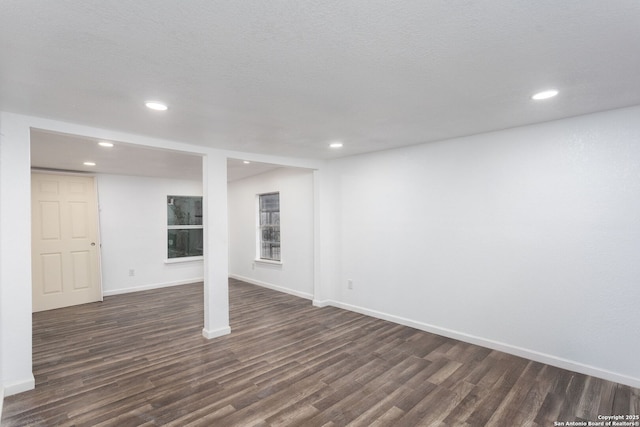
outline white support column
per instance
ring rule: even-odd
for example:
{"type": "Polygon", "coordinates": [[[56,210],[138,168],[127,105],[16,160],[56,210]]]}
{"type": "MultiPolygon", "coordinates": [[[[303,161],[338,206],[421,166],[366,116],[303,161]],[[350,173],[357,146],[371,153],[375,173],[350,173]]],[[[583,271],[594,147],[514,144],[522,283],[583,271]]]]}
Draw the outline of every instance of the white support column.
{"type": "Polygon", "coordinates": [[[203,157],[204,202],[204,321],[203,336],[210,339],[230,333],[229,318],[228,275],[228,262],[227,163],[226,155],[211,153],[203,157]]]}
{"type": "Polygon", "coordinates": [[[313,197],[314,209],[313,213],[314,241],[314,273],[313,286],[314,284],[313,304],[317,306],[323,306],[325,300],[322,285],[322,257],[322,243],[323,243],[321,223],[321,195],[320,191],[321,187],[321,172],[317,169],[313,171],[313,197]]]}
{"type": "Polygon", "coordinates": [[[30,144],[30,129],[28,124],[22,117],[7,113],[0,113],[0,345],[1,377],[5,395],[11,395],[34,388],[35,383],[32,371],[32,334],[31,231],[30,144]]]}
{"type": "Polygon", "coordinates": [[[334,298],[335,271],[338,254],[337,238],[336,238],[338,219],[334,210],[333,194],[331,190],[331,183],[329,177],[328,169],[325,164],[323,169],[314,171],[314,290],[313,305],[319,307],[329,306],[334,298]]]}

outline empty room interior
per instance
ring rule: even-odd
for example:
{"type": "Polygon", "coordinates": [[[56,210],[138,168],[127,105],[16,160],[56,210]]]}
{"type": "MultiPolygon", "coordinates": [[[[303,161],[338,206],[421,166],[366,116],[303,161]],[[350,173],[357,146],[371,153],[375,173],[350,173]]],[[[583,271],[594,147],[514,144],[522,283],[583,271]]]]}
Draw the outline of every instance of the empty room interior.
{"type": "Polygon", "coordinates": [[[0,406],[3,426],[373,426],[640,426],[640,3],[634,0],[494,1],[489,3],[437,1],[208,1],[64,2],[8,0],[0,5],[0,406]]]}

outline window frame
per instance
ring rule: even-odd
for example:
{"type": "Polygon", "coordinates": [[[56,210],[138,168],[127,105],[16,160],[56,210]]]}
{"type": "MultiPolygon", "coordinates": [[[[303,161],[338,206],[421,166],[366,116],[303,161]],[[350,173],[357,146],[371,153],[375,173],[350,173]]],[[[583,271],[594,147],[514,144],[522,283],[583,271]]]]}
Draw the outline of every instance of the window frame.
{"type": "Polygon", "coordinates": [[[281,200],[279,191],[274,191],[270,192],[262,193],[256,195],[256,254],[255,261],[260,263],[282,265],[282,249],[281,226],[281,200]],[[266,196],[272,196],[277,194],[278,205],[277,210],[263,210],[262,199],[266,196]],[[271,228],[277,231],[277,238],[272,241],[264,241],[264,228],[271,228]],[[273,223],[270,215],[269,224],[262,224],[263,214],[273,213],[277,213],[277,222],[273,223]],[[263,244],[271,244],[270,250],[272,257],[263,257],[263,244]],[[278,258],[273,255],[273,249],[277,246],[278,258]]]}
{"type": "Polygon", "coordinates": [[[202,196],[180,195],[167,195],[166,200],[167,208],[172,205],[171,200],[176,198],[187,199],[192,199],[200,204],[200,209],[198,213],[197,207],[194,213],[194,218],[200,218],[199,220],[200,224],[170,224],[169,212],[167,209],[166,231],[165,235],[166,239],[165,244],[166,256],[165,263],[172,263],[204,260],[204,243],[203,198],[202,196]],[[170,241],[169,236],[170,230],[202,230],[201,241],[202,239],[202,255],[171,256],[169,247],[170,241]]]}

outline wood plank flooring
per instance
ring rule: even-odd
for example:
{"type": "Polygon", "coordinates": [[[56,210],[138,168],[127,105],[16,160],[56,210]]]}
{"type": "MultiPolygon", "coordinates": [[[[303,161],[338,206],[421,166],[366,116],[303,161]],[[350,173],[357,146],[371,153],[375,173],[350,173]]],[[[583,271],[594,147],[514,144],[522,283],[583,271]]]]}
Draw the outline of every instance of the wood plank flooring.
{"type": "Polygon", "coordinates": [[[640,415],[640,390],[635,389],[335,308],[314,308],[309,301],[230,279],[231,335],[209,340],[202,338],[203,300],[202,283],[108,297],[102,302],[34,314],[34,372],[37,389],[4,399],[2,426],[347,426],[554,426],[554,422],[597,421],[597,415],[640,415]]]}

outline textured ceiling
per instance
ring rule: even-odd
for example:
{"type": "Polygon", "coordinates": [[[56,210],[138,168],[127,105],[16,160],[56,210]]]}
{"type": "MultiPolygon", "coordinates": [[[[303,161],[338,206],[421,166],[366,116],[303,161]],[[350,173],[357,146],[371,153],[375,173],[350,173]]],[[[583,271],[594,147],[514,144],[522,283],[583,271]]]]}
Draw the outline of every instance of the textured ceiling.
{"type": "Polygon", "coordinates": [[[99,146],[100,140],[84,137],[38,130],[32,130],[30,138],[31,144],[31,164],[33,168],[48,169],[94,173],[119,174],[138,176],[171,178],[202,181],[202,157],[169,150],[151,149],[143,146],[110,141],[114,147],[107,148],[99,146]],[[87,166],[82,163],[87,161],[94,162],[95,166],[87,166]]]}
{"type": "Polygon", "coordinates": [[[2,0],[0,10],[0,109],[156,137],[233,150],[298,157],[330,158],[450,138],[632,105],[640,104],[640,3],[636,0],[494,0],[490,1],[410,0],[269,1],[155,0],[118,1],[92,0],[59,1],[41,0],[2,0]],[[528,99],[533,92],[551,87],[561,90],[555,99],[536,103],[528,99]],[[170,109],[162,113],[147,110],[142,103],[150,98],[168,102],[170,109]],[[343,140],[345,147],[338,151],[326,148],[330,141],[343,140]]]}
{"type": "MultiPolygon", "coordinates": [[[[86,137],[32,129],[31,134],[31,164],[33,168],[92,173],[114,174],[201,181],[203,177],[202,158],[196,155],[168,150],[157,149],[121,142],[107,141],[86,137]],[[100,146],[98,142],[111,142],[113,146],[107,148],[100,146]],[[86,161],[96,163],[91,166],[83,165],[86,161]]],[[[240,159],[228,159],[227,164],[228,181],[233,181],[268,172],[281,167],[277,165],[255,162],[245,163],[240,159]]]]}

